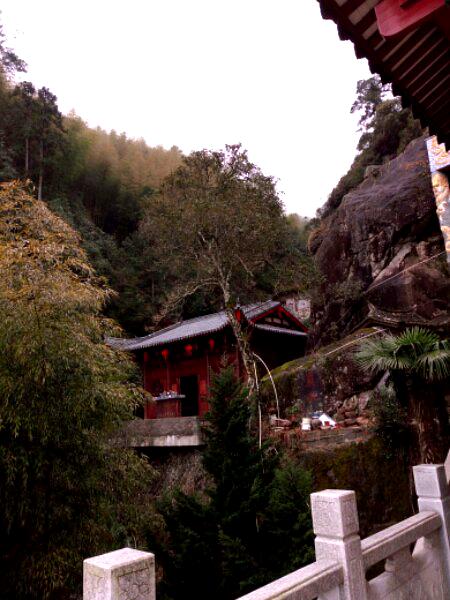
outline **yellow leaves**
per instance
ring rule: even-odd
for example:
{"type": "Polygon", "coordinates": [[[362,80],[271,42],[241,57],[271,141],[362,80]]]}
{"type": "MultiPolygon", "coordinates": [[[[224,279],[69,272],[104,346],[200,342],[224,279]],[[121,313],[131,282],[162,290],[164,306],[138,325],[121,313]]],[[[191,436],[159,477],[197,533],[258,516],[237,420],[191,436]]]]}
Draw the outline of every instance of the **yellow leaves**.
{"type": "Polygon", "coordinates": [[[84,304],[89,307],[96,307],[99,311],[109,295],[109,290],[100,288],[92,268],[88,263],[84,252],[79,245],[79,237],[64,221],[52,213],[43,202],[37,200],[27,194],[19,182],[0,187],[0,267],[2,274],[0,282],[0,296],[9,301],[35,301],[42,311],[46,305],[74,304],[80,307],[84,304]]]}

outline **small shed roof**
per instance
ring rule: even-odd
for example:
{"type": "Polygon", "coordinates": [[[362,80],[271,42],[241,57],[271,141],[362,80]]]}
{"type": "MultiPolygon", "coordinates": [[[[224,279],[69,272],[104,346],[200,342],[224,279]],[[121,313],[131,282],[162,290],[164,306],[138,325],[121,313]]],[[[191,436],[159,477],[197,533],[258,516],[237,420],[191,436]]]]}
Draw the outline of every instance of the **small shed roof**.
{"type": "MultiPolygon", "coordinates": [[[[146,336],[131,339],[107,338],[106,342],[111,346],[122,350],[131,351],[144,349],[171,343],[216,332],[230,325],[225,310],[219,312],[182,321],[146,336]]],[[[264,302],[242,306],[241,310],[248,321],[253,321],[282,304],[277,301],[269,300],[264,302]]],[[[306,336],[305,332],[259,324],[254,327],[273,333],[306,336]]],[[[283,306],[284,311],[288,313],[297,321],[297,317],[283,306]]]]}

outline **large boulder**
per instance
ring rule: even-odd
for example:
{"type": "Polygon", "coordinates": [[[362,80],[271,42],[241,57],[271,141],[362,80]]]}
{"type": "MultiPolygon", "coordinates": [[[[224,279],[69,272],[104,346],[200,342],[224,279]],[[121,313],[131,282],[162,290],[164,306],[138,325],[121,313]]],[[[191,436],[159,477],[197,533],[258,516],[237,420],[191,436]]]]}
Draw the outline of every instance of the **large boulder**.
{"type": "MultiPolygon", "coordinates": [[[[359,348],[361,340],[379,334],[378,327],[359,330],[337,342],[321,348],[312,354],[285,364],[273,370],[272,375],[277,392],[282,415],[289,414],[289,410],[296,407],[300,416],[308,416],[311,412],[321,409],[340,422],[352,420],[351,424],[355,424],[357,418],[371,416],[368,410],[373,391],[383,378],[383,374],[374,374],[360,368],[354,358],[354,353],[359,348]]],[[[273,409],[275,399],[272,384],[268,377],[264,377],[261,393],[264,403],[273,409]]]]}
{"type": "Polygon", "coordinates": [[[411,142],[400,156],[385,164],[367,171],[365,180],[354,190],[345,196],[340,206],[321,222],[320,226],[312,236],[310,243],[319,270],[323,276],[321,291],[312,306],[316,346],[341,337],[359,326],[370,324],[379,324],[395,328],[416,324],[432,327],[448,328],[450,324],[449,300],[450,296],[450,279],[444,251],[443,240],[436,214],[424,137],[411,142]]]}

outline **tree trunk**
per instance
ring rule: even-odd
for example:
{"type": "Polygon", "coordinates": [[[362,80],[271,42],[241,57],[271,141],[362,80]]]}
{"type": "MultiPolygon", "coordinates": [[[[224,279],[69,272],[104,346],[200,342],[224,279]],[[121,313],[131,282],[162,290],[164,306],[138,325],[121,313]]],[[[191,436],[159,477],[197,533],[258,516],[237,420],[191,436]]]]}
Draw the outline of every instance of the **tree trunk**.
{"type": "Polygon", "coordinates": [[[44,159],[44,143],[42,139],[41,138],[40,145],[40,155],[39,170],[38,191],[38,200],[42,200],[43,175],[44,159]]]}
{"type": "Polygon", "coordinates": [[[246,333],[237,317],[233,306],[227,278],[221,274],[221,280],[220,284],[226,309],[226,313],[232,328],[247,376],[247,385],[249,392],[248,397],[251,399],[256,390],[255,367],[255,363],[253,358],[253,354],[249,345],[246,333]]]}
{"type": "Polygon", "coordinates": [[[25,140],[25,178],[29,177],[28,176],[29,166],[29,140],[28,135],[25,140]]]}
{"type": "Polygon", "coordinates": [[[237,343],[240,355],[242,359],[247,376],[247,384],[249,392],[249,398],[252,397],[256,390],[255,365],[252,352],[245,332],[235,313],[235,310],[231,308],[227,308],[226,311],[228,317],[237,343]]]}
{"type": "Polygon", "coordinates": [[[424,382],[420,378],[410,377],[407,382],[413,423],[416,429],[421,463],[430,464],[439,464],[444,462],[448,450],[446,433],[440,421],[442,411],[438,410],[439,400],[437,389],[433,384],[424,382]]]}

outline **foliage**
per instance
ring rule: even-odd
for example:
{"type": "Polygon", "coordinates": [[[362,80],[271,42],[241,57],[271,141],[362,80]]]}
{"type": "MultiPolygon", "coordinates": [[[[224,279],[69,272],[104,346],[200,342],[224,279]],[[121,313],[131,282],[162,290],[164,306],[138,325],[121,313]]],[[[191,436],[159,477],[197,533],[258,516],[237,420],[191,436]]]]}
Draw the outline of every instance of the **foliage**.
{"type": "Polygon", "coordinates": [[[350,110],[350,113],[359,112],[360,116],[358,123],[360,130],[365,131],[373,126],[373,119],[379,106],[381,105],[390,89],[390,86],[382,83],[378,75],[376,75],[366,80],[358,80],[356,91],[357,96],[350,110]]]}
{"type": "Polygon", "coordinates": [[[335,300],[341,301],[345,303],[354,303],[362,297],[363,291],[363,283],[357,280],[348,279],[334,285],[333,290],[333,296],[335,300]]]}
{"type": "Polygon", "coordinates": [[[271,178],[263,175],[248,159],[245,152],[235,146],[223,152],[199,152],[186,159],[181,170],[182,153],[175,145],[167,151],[159,146],[151,148],[142,139],[134,140],[121,133],[90,128],[74,113],[61,117],[55,96],[45,87],[37,91],[30,82],[17,83],[0,77],[0,177],[4,182],[14,178],[29,179],[48,204],[81,233],[83,245],[94,267],[118,293],[111,299],[107,309],[108,315],[118,319],[130,334],[142,335],[151,323],[151,316],[166,312],[166,304],[182,295],[183,299],[171,316],[191,317],[223,308],[224,301],[220,285],[203,286],[204,276],[211,280],[204,260],[194,255],[202,244],[203,256],[208,243],[214,245],[214,226],[220,234],[219,254],[226,259],[224,280],[230,279],[230,298],[225,304],[258,300],[291,289],[307,289],[315,274],[305,243],[308,226],[296,215],[285,218],[271,178]],[[199,222],[205,237],[202,243],[197,233],[199,222]],[[203,227],[208,219],[212,227],[203,227]]]}
{"type": "Polygon", "coordinates": [[[6,37],[3,28],[3,26],[0,22],[0,78],[9,77],[16,72],[24,72],[26,69],[26,63],[16,55],[16,53],[10,48],[6,46],[6,37]]]}
{"type": "Polygon", "coordinates": [[[249,410],[244,391],[230,369],[226,369],[216,379],[208,419],[204,465],[213,482],[208,492],[209,501],[179,493],[162,503],[161,510],[165,524],[164,533],[157,536],[164,575],[160,593],[174,599],[184,597],[209,598],[233,598],[305,564],[312,559],[312,537],[308,500],[311,484],[311,476],[291,463],[283,464],[264,447],[260,450],[248,427],[249,410]]]}
{"type": "Polygon", "coordinates": [[[184,159],[182,166],[164,182],[161,195],[149,206],[140,233],[154,244],[160,269],[167,272],[177,283],[174,303],[200,288],[219,289],[225,305],[235,304],[239,298],[243,302],[258,293],[258,285],[270,270],[273,290],[282,285],[286,264],[291,257],[285,250],[284,237],[286,226],[281,203],[276,193],[272,178],[263,175],[259,169],[249,161],[246,152],[237,146],[226,146],[225,151],[206,151],[194,152],[184,159]]]}
{"type": "Polygon", "coordinates": [[[348,172],[340,179],[322,208],[318,210],[318,215],[323,218],[337,208],[346,194],[362,182],[366,166],[380,164],[393,158],[403,151],[408,143],[422,134],[419,122],[414,119],[410,108],[403,109],[399,98],[385,98],[390,86],[383,85],[379,76],[376,75],[366,80],[357,81],[357,97],[351,108],[351,112],[360,112],[360,118],[358,124],[362,133],[357,146],[358,152],[348,172]]]}
{"type": "Polygon", "coordinates": [[[100,315],[109,292],[96,278],[73,230],[16,184],[8,184],[0,189],[0,352],[0,522],[1,534],[0,555],[2,563],[0,582],[4,598],[56,598],[79,584],[81,559],[107,550],[128,538],[136,537],[139,527],[132,499],[145,497],[144,485],[151,473],[145,462],[124,451],[113,451],[107,440],[123,419],[130,418],[140,395],[136,386],[124,382],[135,379],[134,368],[127,358],[107,347],[102,341],[114,326],[100,315]]]}
{"type": "Polygon", "coordinates": [[[255,301],[287,288],[307,287],[310,260],[298,240],[298,231],[289,228],[272,178],[264,175],[248,158],[247,153],[238,145],[226,146],[224,151],[197,151],[184,158],[182,165],[164,181],[160,195],[148,205],[139,233],[152,248],[156,270],[163,273],[168,292],[165,296],[160,318],[180,313],[185,301],[201,291],[212,293],[226,310],[248,375],[251,395],[252,389],[251,351],[248,345],[243,325],[235,316],[234,307],[241,302],[255,301]]]}
{"type": "Polygon", "coordinates": [[[404,452],[409,442],[409,433],[407,423],[408,417],[406,407],[402,406],[396,394],[394,387],[392,384],[386,386],[382,386],[373,393],[373,410],[376,421],[375,432],[383,442],[386,448],[387,457],[391,458],[397,453],[404,452]]]}
{"type": "Polygon", "coordinates": [[[416,374],[430,381],[447,377],[450,372],[450,346],[448,340],[441,340],[437,334],[420,327],[413,327],[407,329],[398,336],[390,334],[385,335],[376,340],[366,340],[356,355],[356,359],[363,368],[376,372],[386,370],[398,370],[416,374]]]}
{"type": "MultiPolygon", "coordinates": [[[[356,354],[356,360],[363,368],[374,372],[391,371],[398,398],[408,403],[408,415],[410,424],[416,430],[417,442],[410,446],[417,445],[422,463],[442,463],[448,448],[449,430],[448,416],[442,391],[432,382],[446,378],[450,371],[450,349],[448,340],[441,340],[437,334],[419,327],[411,327],[398,335],[386,334],[375,340],[365,340],[356,354]]],[[[416,459],[412,459],[412,465],[416,459]]]]}
{"type": "Polygon", "coordinates": [[[93,222],[104,231],[114,235],[120,242],[135,230],[145,207],[155,190],[161,183],[181,162],[181,152],[175,145],[168,152],[161,147],[151,148],[142,140],[131,140],[123,133],[119,135],[114,131],[108,133],[100,129],[91,129],[78,117],[73,112],[63,120],[67,131],[68,150],[65,157],[66,169],[65,186],[70,192],[75,191],[82,195],[83,202],[93,222]]]}

